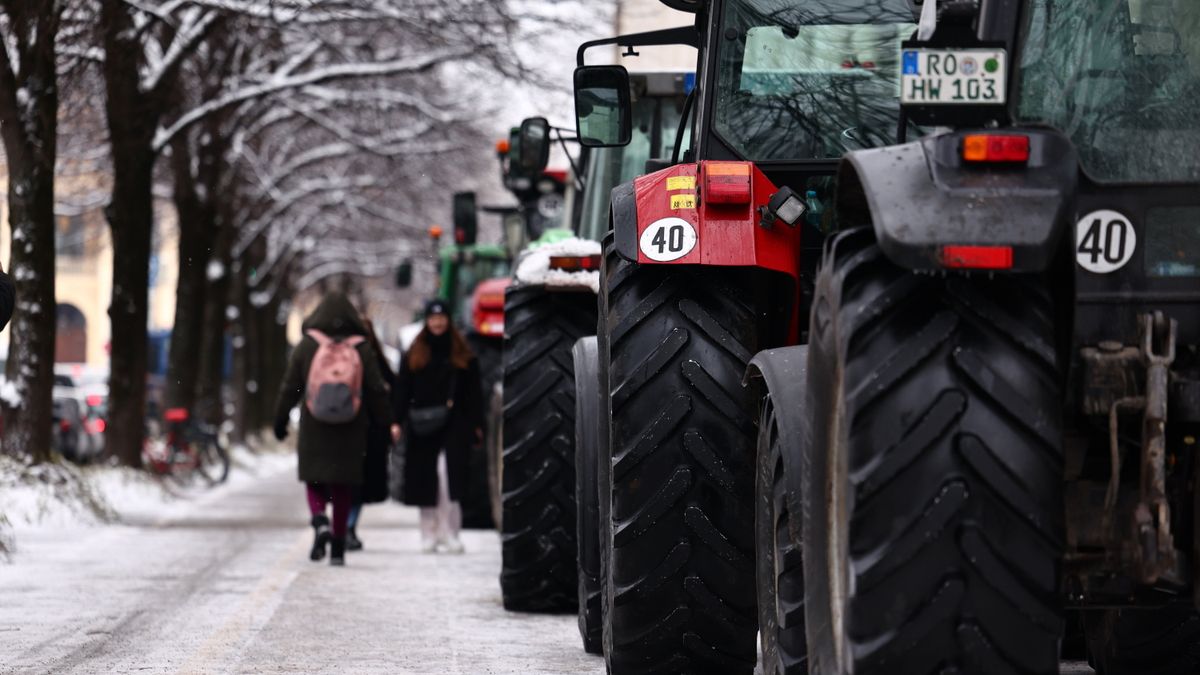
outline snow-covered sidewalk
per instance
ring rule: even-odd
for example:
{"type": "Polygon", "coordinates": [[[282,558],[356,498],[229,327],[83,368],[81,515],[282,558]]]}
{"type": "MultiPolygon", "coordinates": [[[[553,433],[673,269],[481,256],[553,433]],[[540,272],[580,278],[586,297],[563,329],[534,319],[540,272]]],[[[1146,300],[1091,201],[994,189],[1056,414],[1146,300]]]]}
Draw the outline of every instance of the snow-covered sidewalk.
{"type": "Polygon", "coordinates": [[[344,673],[602,673],[603,661],[582,651],[574,617],[518,615],[503,611],[498,587],[499,543],[495,532],[466,532],[466,556],[435,556],[419,554],[415,510],[392,504],[367,507],[359,530],[367,550],[350,554],[345,569],[306,560],[310,539],[302,492],[294,476],[294,455],[262,459],[256,471],[237,471],[229,486],[163,499],[124,484],[97,487],[107,495],[124,495],[119,523],[99,525],[63,515],[59,525],[15,525],[19,549],[10,564],[0,564],[0,673],[344,673]]]}

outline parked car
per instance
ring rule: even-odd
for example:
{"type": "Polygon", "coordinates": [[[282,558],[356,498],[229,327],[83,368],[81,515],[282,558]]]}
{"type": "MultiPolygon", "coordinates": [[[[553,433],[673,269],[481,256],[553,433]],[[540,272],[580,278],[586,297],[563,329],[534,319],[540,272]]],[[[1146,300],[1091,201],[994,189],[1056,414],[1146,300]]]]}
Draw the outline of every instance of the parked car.
{"type": "Polygon", "coordinates": [[[71,396],[55,395],[52,402],[52,419],[53,427],[52,436],[54,450],[70,461],[81,463],[94,459],[97,454],[93,440],[86,429],[86,411],[77,399],[71,396]]]}

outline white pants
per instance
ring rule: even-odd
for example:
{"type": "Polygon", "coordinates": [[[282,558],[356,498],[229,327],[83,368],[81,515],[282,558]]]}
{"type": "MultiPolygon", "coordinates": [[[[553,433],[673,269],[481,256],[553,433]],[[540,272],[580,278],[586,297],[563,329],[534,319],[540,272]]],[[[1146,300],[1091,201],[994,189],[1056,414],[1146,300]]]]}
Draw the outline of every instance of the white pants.
{"type": "Polygon", "coordinates": [[[438,498],[436,507],[420,507],[420,526],[422,541],[426,542],[437,541],[450,541],[458,539],[462,524],[462,511],[459,502],[451,501],[449,494],[448,475],[446,453],[443,451],[439,453],[437,464],[438,486],[438,498]]]}

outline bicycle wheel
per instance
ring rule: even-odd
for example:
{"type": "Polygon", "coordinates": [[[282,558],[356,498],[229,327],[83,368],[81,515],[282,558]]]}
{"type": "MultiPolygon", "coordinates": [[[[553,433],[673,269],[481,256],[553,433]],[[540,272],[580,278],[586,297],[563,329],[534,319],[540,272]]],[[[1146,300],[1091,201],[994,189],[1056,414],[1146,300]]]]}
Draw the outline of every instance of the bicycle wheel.
{"type": "Polygon", "coordinates": [[[225,482],[229,476],[230,462],[228,455],[214,436],[205,436],[192,442],[197,457],[196,469],[210,486],[225,482]]]}

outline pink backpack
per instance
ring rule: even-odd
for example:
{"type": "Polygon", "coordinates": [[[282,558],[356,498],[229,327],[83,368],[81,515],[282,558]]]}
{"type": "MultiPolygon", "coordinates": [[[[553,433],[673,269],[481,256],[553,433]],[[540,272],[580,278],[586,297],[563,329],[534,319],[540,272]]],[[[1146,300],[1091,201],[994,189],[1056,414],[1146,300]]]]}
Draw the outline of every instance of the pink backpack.
{"type": "Polygon", "coordinates": [[[355,419],[361,406],[363,363],[356,347],[366,340],[361,336],[351,336],[338,341],[315,329],[309,329],[304,332],[318,343],[318,348],[313,357],[309,370],[305,392],[306,406],[311,416],[318,421],[329,424],[343,424],[355,419]]]}

